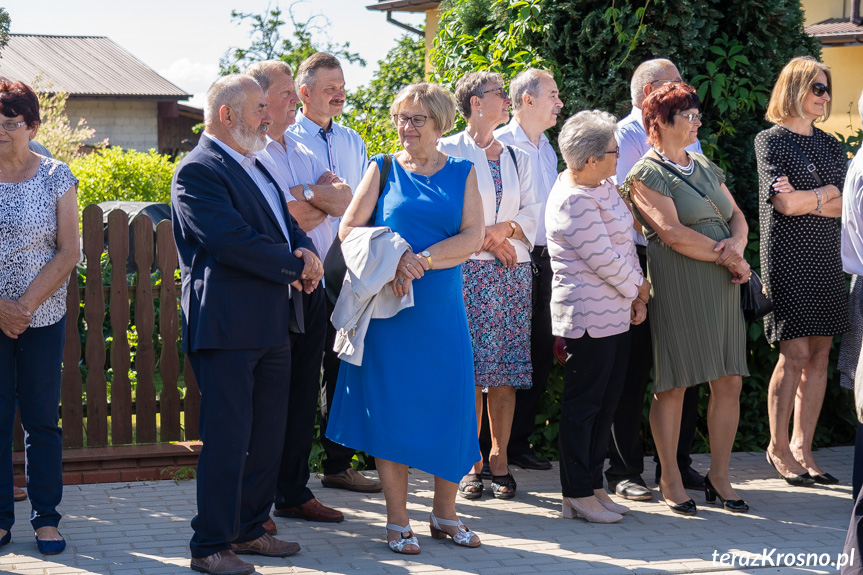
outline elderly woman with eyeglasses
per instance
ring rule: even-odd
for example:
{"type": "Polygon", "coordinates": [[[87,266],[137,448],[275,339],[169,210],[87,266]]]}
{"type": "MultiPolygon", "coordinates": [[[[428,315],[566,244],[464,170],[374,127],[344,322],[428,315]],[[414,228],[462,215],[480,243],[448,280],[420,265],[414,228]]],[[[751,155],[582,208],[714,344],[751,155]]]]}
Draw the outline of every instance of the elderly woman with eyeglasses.
{"type": "Polygon", "coordinates": [[[619,152],[614,135],[617,128],[616,120],[610,113],[595,110],[580,112],[566,121],[559,137],[559,147],[568,168],[559,175],[549,197],[545,220],[553,277],[551,307],[554,334],[565,339],[567,353],[559,432],[563,517],[584,517],[588,522],[609,523],[620,521],[629,508],[613,502],[603,487],[602,469],[609,443],[612,422],[626,374],[630,342],[629,326],[645,321],[650,284],[642,275],[632,234],[633,218],[626,204],[609,178],[615,174],[619,152]]]}
{"type": "Polygon", "coordinates": [[[780,73],[769,100],[766,119],[777,125],[756,135],[755,146],[759,177],[760,250],[764,283],[775,309],[765,317],[765,332],[769,342],[779,344],[779,358],[769,384],[768,405],[771,439],[766,451],[767,462],[791,485],[833,484],[839,480],[820,468],[812,453],[812,443],[825,392],[830,348],[833,336],[845,332],[850,325],[840,247],[841,239],[840,219],[847,157],[836,138],[815,127],[814,122],[826,120],[830,114],[830,68],[810,57],[798,57],[790,61],[780,73]],[[789,439],[788,429],[793,411],[794,416],[793,433],[789,439]]]}
{"type": "MultiPolygon", "coordinates": [[[[474,355],[477,420],[482,422],[483,394],[487,396],[488,419],[492,444],[488,461],[492,477],[491,488],[495,498],[512,499],[518,485],[508,469],[507,450],[515,405],[515,390],[532,387],[532,376],[530,336],[532,275],[530,259],[542,203],[532,185],[530,158],[527,153],[513,146],[505,146],[494,138],[494,129],[508,121],[511,102],[500,75],[486,72],[470,72],[457,81],[455,96],[457,108],[467,123],[466,130],[440,140],[439,149],[452,156],[468,158],[475,166],[485,220],[485,234],[482,247],[462,266],[464,279],[464,296],[474,355]]],[[[482,460],[478,460],[472,472],[460,481],[459,492],[463,498],[474,499],[482,496],[482,460]]]]}
{"type": "Polygon", "coordinates": [[[684,390],[709,381],[710,397],[707,414],[711,458],[710,471],[705,477],[705,493],[707,502],[721,501],[726,511],[745,512],[749,506],[736,494],[729,480],[729,460],[737,429],[742,376],[748,376],[744,319],[740,304],[740,285],[748,280],[751,271],[743,255],[749,227],[725,184],[725,173],[703,155],[685,151],[696,140],[701,117],[699,96],[691,86],[681,83],[664,85],[650,94],[641,107],[650,150],[631,168],[623,187],[635,206],[648,243],[647,250],[648,279],[652,285],[651,326],[654,360],[653,400],[650,411],[650,424],[662,468],[660,489],[666,503],[676,514],[693,515],[698,509],[684,489],[676,458],[684,390]]]}
{"type": "Polygon", "coordinates": [[[399,92],[390,109],[403,149],[393,155],[384,186],[380,186],[384,155],[373,158],[340,224],[339,235],[344,240],[355,227],[371,225],[389,227],[413,248],[403,254],[389,288],[397,296],[413,295],[413,304],[391,317],[371,319],[364,340],[365,351],[361,365],[342,362],[326,436],[334,441],[374,455],[386,501],[388,546],[396,553],[419,554],[419,543],[410,525],[407,507],[408,469],[412,466],[434,475],[434,501],[429,519],[432,538],[451,538],[458,546],[480,547],[480,538],[457,519],[455,504],[458,481],[479,456],[473,393],[473,361],[462,290],[462,263],[483,244],[482,208],[474,167],[469,161],[439,152],[435,146],[442,133],[452,128],[456,110],[451,95],[438,85],[424,83],[408,85],[399,92]]]}
{"type": "Polygon", "coordinates": [[[57,509],[62,497],[62,432],[58,425],[62,355],[65,339],[66,283],[79,258],[77,197],[77,181],[66,164],[31,152],[28,144],[36,136],[40,123],[38,99],[33,90],[22,82],[0,81],[0,411],[0,547],[10,542],[14,520],[13,477],[11,454],[16,403],[20,410],[25,433],[26,477],[31,508],[30,521],[35,531],[37,547],[44,555],[62,552],[66,544],[58,529],[61,516],[57,509]]]}

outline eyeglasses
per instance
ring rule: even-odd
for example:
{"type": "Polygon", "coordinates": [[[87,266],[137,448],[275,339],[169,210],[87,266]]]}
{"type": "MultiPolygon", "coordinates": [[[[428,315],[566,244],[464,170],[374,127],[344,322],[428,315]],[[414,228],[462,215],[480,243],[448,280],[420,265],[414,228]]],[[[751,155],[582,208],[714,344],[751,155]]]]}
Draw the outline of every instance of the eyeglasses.
{"type": "Polygon", "coordinates": [[[831,90],[830,91],[830,86],[820,83],[814,83],[811,88],[813,94],[817,97],[822,97],[825,93],[830,94],[831,90]]]}
{"type": "Polygon", "coordinates": [[[499,92],[500,97],[505,100],[509,99],[509,95],[503,87],[498,87],[496,88],[489,89],[481,92],[482,96],[488,93],[499,92]]]}
{"type": "Polygon", "coordinates": [[[393,114],[392,119],[393,123],[398,127],[409,122],[411,124],[415,127],[420,127],[424,126],[428,118],[428,115],[418,115],[408,116],[400,114],[393,114]]]}
{"type": "Polygon", "coordinates": [[[10,132],[17,130],[18,128],[27,124],[27,121],[5,121],[0,124],[5,131],[10,132]]]}
{"type": "Polygon", "coordinates": [[[678,113],[674,115],[681,116],[687,118],[690,123],[693,124],[701,121],[703,115],[702,113],[690,114],[686,114],[678,113]]]}
{"type": "Polygon", "coordinates": [[[616,158],[619,158],[620,156],[620,148],[618,145],[615,150],[606,151],[604,154],[606,155],[609,154],[615,154],[616,158]]]}

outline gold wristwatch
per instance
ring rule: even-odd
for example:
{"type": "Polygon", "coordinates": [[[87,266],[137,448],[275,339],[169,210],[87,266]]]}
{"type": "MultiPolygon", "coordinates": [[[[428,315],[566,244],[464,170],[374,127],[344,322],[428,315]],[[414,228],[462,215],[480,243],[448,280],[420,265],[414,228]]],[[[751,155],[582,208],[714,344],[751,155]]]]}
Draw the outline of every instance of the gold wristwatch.
{"type": "Polygon", "coordinates": [[[510,237],[514,237],[515,234],[517,229],[516,223],[513,221],[509,221],[508,224],[510,225],[512,233],[511,233],[510,237]]]}
{"type": "Polygon", "coordinates": [[[432,259],[430,254],[431,253],[426,250],[420,253],[420,255],[426,258],[428,263],[429,269],[430,270],[434,269],[432,259]]]}

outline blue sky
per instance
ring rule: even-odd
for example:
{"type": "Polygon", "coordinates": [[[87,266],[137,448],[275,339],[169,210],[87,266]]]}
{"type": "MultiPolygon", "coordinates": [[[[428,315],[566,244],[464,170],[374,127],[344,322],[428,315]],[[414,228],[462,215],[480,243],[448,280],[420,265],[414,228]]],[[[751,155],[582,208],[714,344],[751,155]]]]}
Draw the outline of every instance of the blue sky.
{"type": "MultiPolygon", "coordinates": [[[[218,60],[229,48],[248,46],[249,28],[232,22],[230,15],[232,9],[261,14],[269,5],[279,5],[284,12],[292,5],[298,21],[304,21],[316,14],[323,14],[332,22],[326,33],[331,41],[337,43],[350,42],[352,51],[359,52],[367,61],[367,67],[345,66],[346,81],[349,88],[367,83],[380,60],[404,32],[386,21],[385,13],[367,10],[365,6],[376,0],[313,0],[270,2],[266,0],[159,0],[135,1],[127,0],[75,2],[68,0],[0,0],[11,17],[11,32],[62,35],[90,35],[107,36],[182,89],[197,95],[203,94],[218,75],[218,60]]],[[[423,24],[425,16],[401,13],[396,18],[412,25],[423,24]]],[[[191,104],[201,106],[202,100],[196,97],[191,104]]],[[[290,31],[286,26],[283,34],[288,35],[290,31]]]]}

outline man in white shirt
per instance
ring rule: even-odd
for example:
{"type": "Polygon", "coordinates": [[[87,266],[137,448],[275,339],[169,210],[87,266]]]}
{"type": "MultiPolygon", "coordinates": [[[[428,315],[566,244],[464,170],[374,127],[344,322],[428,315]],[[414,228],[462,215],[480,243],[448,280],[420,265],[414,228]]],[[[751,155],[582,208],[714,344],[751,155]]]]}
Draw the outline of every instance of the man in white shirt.
{"type": "MultiPolygon", "coordinates": [[[[297,72],[295,87],[303,106],[301,110],[296,112],[295,122],[289,122],[285,137],[286,146],[295,143],[302,144],[301,162],[288,162],[298,171],[299,183],[317,182],[318,173],[322,167],[330,172],[351,190],[355,190],[362,178],[367,159],[365,143],[355,131],[337,124],[333,118],[341,113],[345,99],[345,83],[339,61],[332,55],[325,53],[316,53],[301,64],[297,72]],[[309,150],[319,166],[302,175],[302,166],[309,163],[309,150]]],[[[325,450],[322,483],[323,487],[340,488],[367,493],[382,491],[380,482],[369,479],[351,467],[354,450],[335,443],[325,437],[328,409],[331,404],[339,369],[339,360],[333,349],[335,331],[327,320],[324,347],[323,374],[321,381],[321,441],[325,450]]],[[[338,230],[340,219],[352,196],[343,193],[336,198],[322,197],[314,187],[311,201],[289,201],[289,209],[319,248],[319,252],[324,260],[338,230]]],[[[325,314],[327,319],[331,316],[334,303],[327,300],[325,314]]],[[[278,149],[268,145],[267,151],[278,149]]]]}
{"type": "MultiPolygon", "coordinates": [[[[634,500],[649,500],[653,497],[641,476],[643,472],[643,447],[640,433],[642,420],[643,402],[652,364],[652,349],[649,324],[650,316],[648,307],[648,319],[640,325],[631,327],[631,349],[626,379],[612,426],[612,439],[609,449],[610,466],[605,474],[610,488],[622,497],[634,500]]],[[[630,170],[650,148],[643,120],[641,105],[652,91],[669,82],[682,82],[681,76],[674,63],[666,59],[654,59],[643,62],[636,68],[631,82],[632,112],[618,123],[618,130],[615,136],[619,149],[616,184],[622,184],[630,170]]],[[[690,387],[685,394],[677,459],[685,487],[703,491],[704,479],[691,466],[690,452],[697,422],[698,387],[690,387]]],[[[633,231],[642,270],[646,271],[646,241],[642,235],[633,231]]],[[[685,149],[691,152],[702,153],[701,144],[697,141],[685,149]]],[[[655,458],[657,484],[661,473],[659,462],[655,458]]]]}
{"type": "Polygon", "coordinates": [[[517,393],[508,453],[508,461],[525,469],[551,470],[551,463],[536,455],[531,448],[529,438],[535,427],[535,418],[539,400],[545,390],[553,360],[553,341],[550,306],[552,276],[544,226],[546,201],[558,174],[558,158],[544,131],[556,125],[563,104],[553,75],[548,71],[530,68],[519,73],[510,84],[513,112],[512,121],[494,132],[495,138],[505,145],[512,145],[525,151],[530,157],[530,169],[536,194],[542,201],[542,209],[539,216],[535,244],[531,257],[534,266],[533,283],[533,304],[531,330],[531,356],[533,371],[533,386],[517,393]]]}

